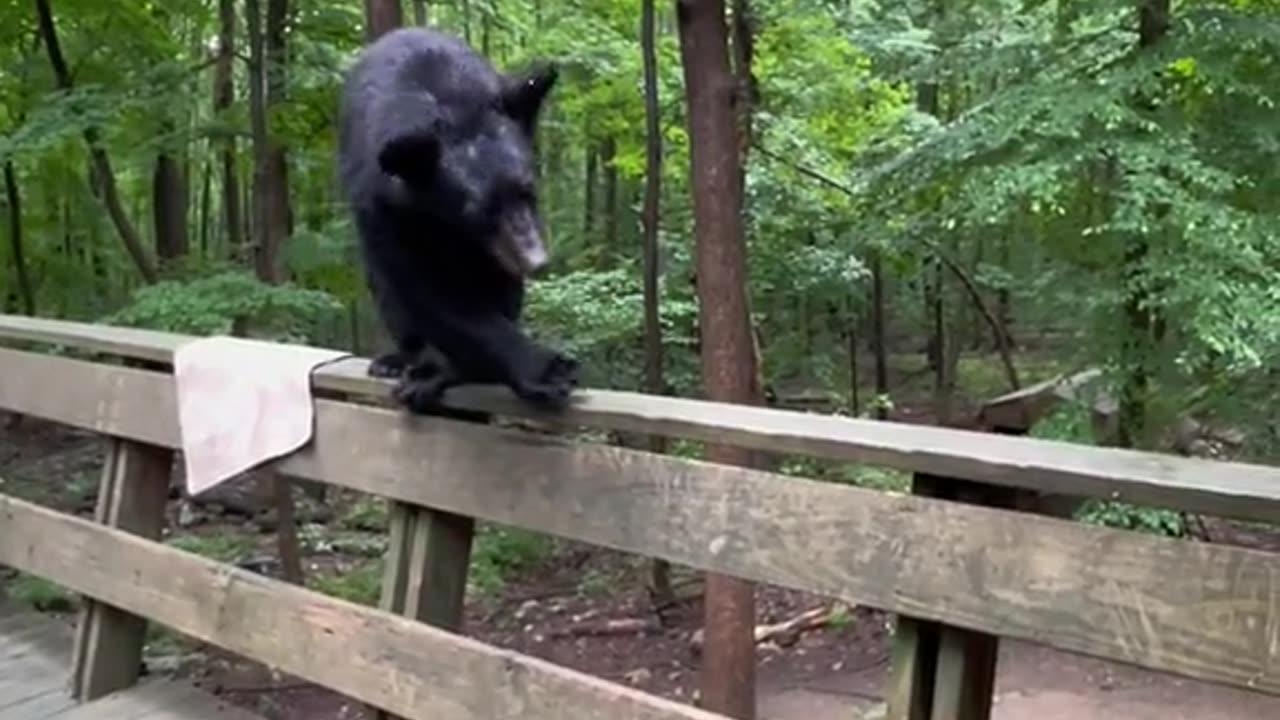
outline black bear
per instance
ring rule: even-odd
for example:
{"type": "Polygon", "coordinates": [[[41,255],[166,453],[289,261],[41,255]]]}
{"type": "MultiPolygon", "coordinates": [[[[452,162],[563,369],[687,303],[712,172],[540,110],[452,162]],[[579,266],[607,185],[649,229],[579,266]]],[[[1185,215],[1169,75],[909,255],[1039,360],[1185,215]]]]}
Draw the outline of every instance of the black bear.
{"type": "Polygon", "coordinates": [[[577,382],[578,362],[532,341],[520,327],[526,277],[546,266],[548,259],[537,203],[533,146],[539,110],[558,76],[553,66],[539,66],[513,77],[498,73],[488,60],[458,38],[425,27],[391,30],[366,47],[345,78],[339,115],[339,168],[341,184],[351,204],[370,290],[397,349],[373,360],[370,375],[401,378],[394,395],[413,412],[439,411],[444,390],[466,382],[506,384],[521,399],[548,409],[562,408],[577,382]]]}

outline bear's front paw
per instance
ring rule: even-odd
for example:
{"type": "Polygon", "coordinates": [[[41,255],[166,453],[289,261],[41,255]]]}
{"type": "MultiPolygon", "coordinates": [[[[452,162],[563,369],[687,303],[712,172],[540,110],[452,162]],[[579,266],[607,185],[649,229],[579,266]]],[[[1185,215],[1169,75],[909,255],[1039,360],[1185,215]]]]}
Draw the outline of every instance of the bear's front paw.
{"type": "Polygon", "coordinates": [[[441,372],[432,377],[425,379],[413,379],[405,378],[392,389],[392,397],[412,413],[425,415],[430,414],[438,414],[443,408],[443,396],[448,387],[447,379],[441,372]]]}
{"type": "Polygon", "coordinates": [[[399,352],[393,351],[378,356],[371,361],[367,369],[367,375],[376,378],[392,378],[401,377],[408,365],[407,358],[399,352]]]}
{"type": "Polygon", "coordinates": [[[514,388],[518,397],[542,409],[556,411],[563,409],[578,381],[578,361],[555,352],[534,381],[520,383],[514,388]]]}

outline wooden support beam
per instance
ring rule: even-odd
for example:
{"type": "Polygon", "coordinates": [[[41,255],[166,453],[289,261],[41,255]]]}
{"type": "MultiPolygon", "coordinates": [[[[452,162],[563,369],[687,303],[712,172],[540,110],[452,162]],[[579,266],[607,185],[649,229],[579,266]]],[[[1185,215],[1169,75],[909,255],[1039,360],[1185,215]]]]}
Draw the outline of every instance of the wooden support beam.
{"type": "MultiPolygon", "coordinates": [[[[893,642],[891,677],[887,697],[887,720],[989,720],[991,714],[999,641],[995,635],[899,615],[893,642]]],[[[935,498],[1003,508],[1015,507],[1021,499],[1017,493],[1008,489],[918,473],[913,479],[912,494],[935,498]]]]}
{"type": "MultiPolygon", "coordinates": [[[[380,607],[386,611],[455,632],[461,629],[464,611],[464,601],[475,522],[473,518],[401,502],[392,501],[389,514],[389,543],[386,558],[380,607]]],[[[371,710],[377,720],[391,720],[394,716],[374,706],[371,710]]]]}
{"type": "Polygon", "coordinates": [[[500,717],[527,720],[727,720],[718,715],[469,638],[234,567],[0,494],[0,562],[149,617],[197,640],[210,643],[411,720],[492,720],[500,717]]]}
{"type": "MultiPolygon", "coordinates": [[[[173,456],[170,449],[112,437],[100,481],[95,518],[97,522],[149,539],[159,539],[164,526],[164,512],[168,496],[173,456]]],[[[72,694],[78,700],[86,702],[135,684],[140,674],[146,629],[146,619],[90,597],[85,597],[78,618],[72,664],[72,694]]]]}

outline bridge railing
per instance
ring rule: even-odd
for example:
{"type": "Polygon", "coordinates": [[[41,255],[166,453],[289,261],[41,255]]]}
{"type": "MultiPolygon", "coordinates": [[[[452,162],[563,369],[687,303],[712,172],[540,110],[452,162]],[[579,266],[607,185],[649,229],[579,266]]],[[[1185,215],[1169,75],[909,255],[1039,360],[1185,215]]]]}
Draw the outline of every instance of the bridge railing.
{"type": "MultiPolygon", "coordinates": [[[[888,706],[889,718],[989,718],[998,637],[1012,637],[1192,677],[1280,695],[1280,555],[1078,524],[1016,510],[1035,492],[1111,498],[1242,519],[1280,522],[1280,469],[970,432],[612,392],[589,391],[558,423],[704,440],[768,451],[875,464],[915,473],[914,494],[906,496],[502,428],[407,415],[369,400],[386,397],[387,384],[364,376],[365,360],[348,360],[317,371],[313,442],[272,466],[287,475],[385,496],[396,502],[381,610],[361,607],[157,544],[173,449],[180,446],[173,380],[165,366],[185,336],[0,315],[0,341],[41,343],[153,364],[146,368],[0,348],[0,407],[113,437],[95,523],[0,495],[0,563],[42,576],[96,600],[82,618],[75,671],[78,691],[86,698],[134,681],[144,617],[407,718],[578,717],[711,718],[708,713],[452,634],[459,621],[475,517],[883,609],[898,614],[888,706]]],[[[455,395],[462,406],[544,421],[504,392],[476,387],[455,395]]]]}

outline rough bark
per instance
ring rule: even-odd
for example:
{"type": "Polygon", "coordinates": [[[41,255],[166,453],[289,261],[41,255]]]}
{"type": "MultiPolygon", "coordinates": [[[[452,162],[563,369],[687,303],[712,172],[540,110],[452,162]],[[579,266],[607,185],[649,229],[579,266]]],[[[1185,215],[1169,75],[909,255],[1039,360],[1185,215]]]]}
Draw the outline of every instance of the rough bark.
{"type": "MultiPolygon", "coordinates": [[[[1118,403],[1118,444],[1124,447],[1138,447],[1146,444],[1148,432],[1148,398],[1152,373],[1151,360],[1152,349],[1162,333],[1163,323],[1157,312],[1150,307],[1150,294],[1141,281],[1144,266],[1151,249],[1147,237],[1137,236],[1129,239],[1125,249],[1122,272],[1130,292],[1123,307],[1128,326],[1126,376],[1123,382],[1118,403]]],[[[1171,18],[1170,0],[1143,0],[1138,8],[1139,51],[1147,51],[1161,43],[1168,33],[1171,18]]],[[[1144,109],[1152,107],[1151,98],[1137,97],[1134,103],[1144,109]]]]}
{"type": "MultiPolygon", "coordinates": [[[[277,213],[278,196],[284,192],[287,203],[287,187],[281,188],[276,185],[284,179],[275,165],[279,148],[272,142],[267,125],[268,93],[273,81],[270,77],[284,69],[271,69],[272,59],[283,63],[283,18],[287,9],[286,0],[268,0],[268,28],[265,38],[262,29],[262,10],[259,0],[245,0],[246,26],[251,55],[250,102],[254,157],[254,190],[252,203],[256,246],[255,270],[259,279],[270,284],[282,280],[276,273],[273,251],[282,241],[283,222],[277,213]],[[280,37],[272,39],[273,31],[278,32],[280,37]]],[[[300,585],[304,581],[292,494],[291,482],[280,474],[268,473],[264,477],[277,514],[277,547],[284,580],[300,585]]]]}
{"type": "Polygon", "coordinates": [[[403,22],[401,4],[400,0],[365,0],[364,6],[365,16],[365,42],[371,42],[387,32],[401,26],[403,22]]]}
{"type": "MultiPolygon", "coordinates": [[[[657,395],[665,394],[664,361],[660,320],[659,279],[659,232],[662,164],[662,141],[657,69],[654,0],[642,0],[641,40],[646,128],[646,167],[642,217],[645,386],[646,393],[657,395]]],[[[650,581],[655,601],[661,605],[669,603],[674,599],[669,563],[661,559],[654,559],[651,566],[650,581]]],[[[649,450],[656,453],[666,452],[664,437],[652,435],[648,438],[649,450]]]]}
{"type": "Polygon", "coordinates": [[[21,194],[17,179],[15,166],[11,160],[6,160],[3,167],[6,201],[9,219],[9,228],[11,255],[17,282],[17,289],[22,308],[26,315],[33,317],[36,313],[36,304],[34,290],[25,258],[25,246],[23,231],[21,194]]]}
{"type": "MultiPolygon", "coordinates": [[[[234,133],[227,132],[221,141],[220,157],[222,180],[222,192],[227,251],[234,254],[243,252],[244,241],[241,194],[237,165],[237,141],[234,133]]],[[[219,0],[219,52],[214,71],[213,105],[215,113],[221,115],[231,107],[234,101],[233,62],[235,55],[236,12],[234,0],[219,0]]]]}
{"type": "MultiPolygon", "coordinates": [[[[162,266],[187,254],[189,247],[188,229],[187,225],[188,197],[186,178],[171,148],[164,147],[157,154],[152,176],[153,217],[157,258],[162,266]]],[[[167,123],[163,132],[167,133],[174,128],[171,123],[167,123]]]]}
{"type": "MultiPolygon", "coordinates": [[[[704,391],[709,399],[728,403],[760,404],[755,352],[747,299],[747,269],[743,227],[739,136],[735,112],[736,83],[728,59],[728,37],[723,0],[677,0],[676,7],[680,49],[687,98],[690,135],[701,356],[704,391]]],[[[702,680],[702,703],[707,709],[747,720],[755,717],[754,585],[738,578],[708,574],[705,592],[705,647],[702,680]]],[[[753,465],[755,459],[750,451],[721,445],[708,445],[707,459],[724,464],[753,465]]]]}
{"type": "Polygon", "coordinates": [[[881,250],[875,249],[871,251],[870,266],[872,279],[871,300],[871,325],[875,391],[877,398],[874,412],[876,419],[885,420],[888,416],[887,408],[880,400],[889,394],[887,351],[887,331],[885,319],[884,266],[881,250]]]}
{"type": "Polygon", "coordinates": [[[604,175],[603,183],[604,205],[603,211],[604,231],[604,250],[601,254],[602,266],[609,264],[607,260],[617,252],[619,222],[618,211],[618,174],[615,162],[617,145],[615,140],[611,135],[601,143],[600,154],[600,162],[604,175]]]}
{"type": "MultiPolygon", "coordinates": [[[[129,217],[119,193],[115,174],[110,162],[109,156],[102,144],[99,129],[94,125],[87,125],[81,133],[89,149],[91,174],[90,183],[100,193],[100,197],[117,232],[140,275],[146,283],[154,283],[157,278],[155,267],[145,248],[143,240],[129,217]]],[[[58,88],[64,92],[70,92],[74,87],[74,83],[59,41],[50,0],[35,0],[38,26],[46,49],[58,88]]]]}

